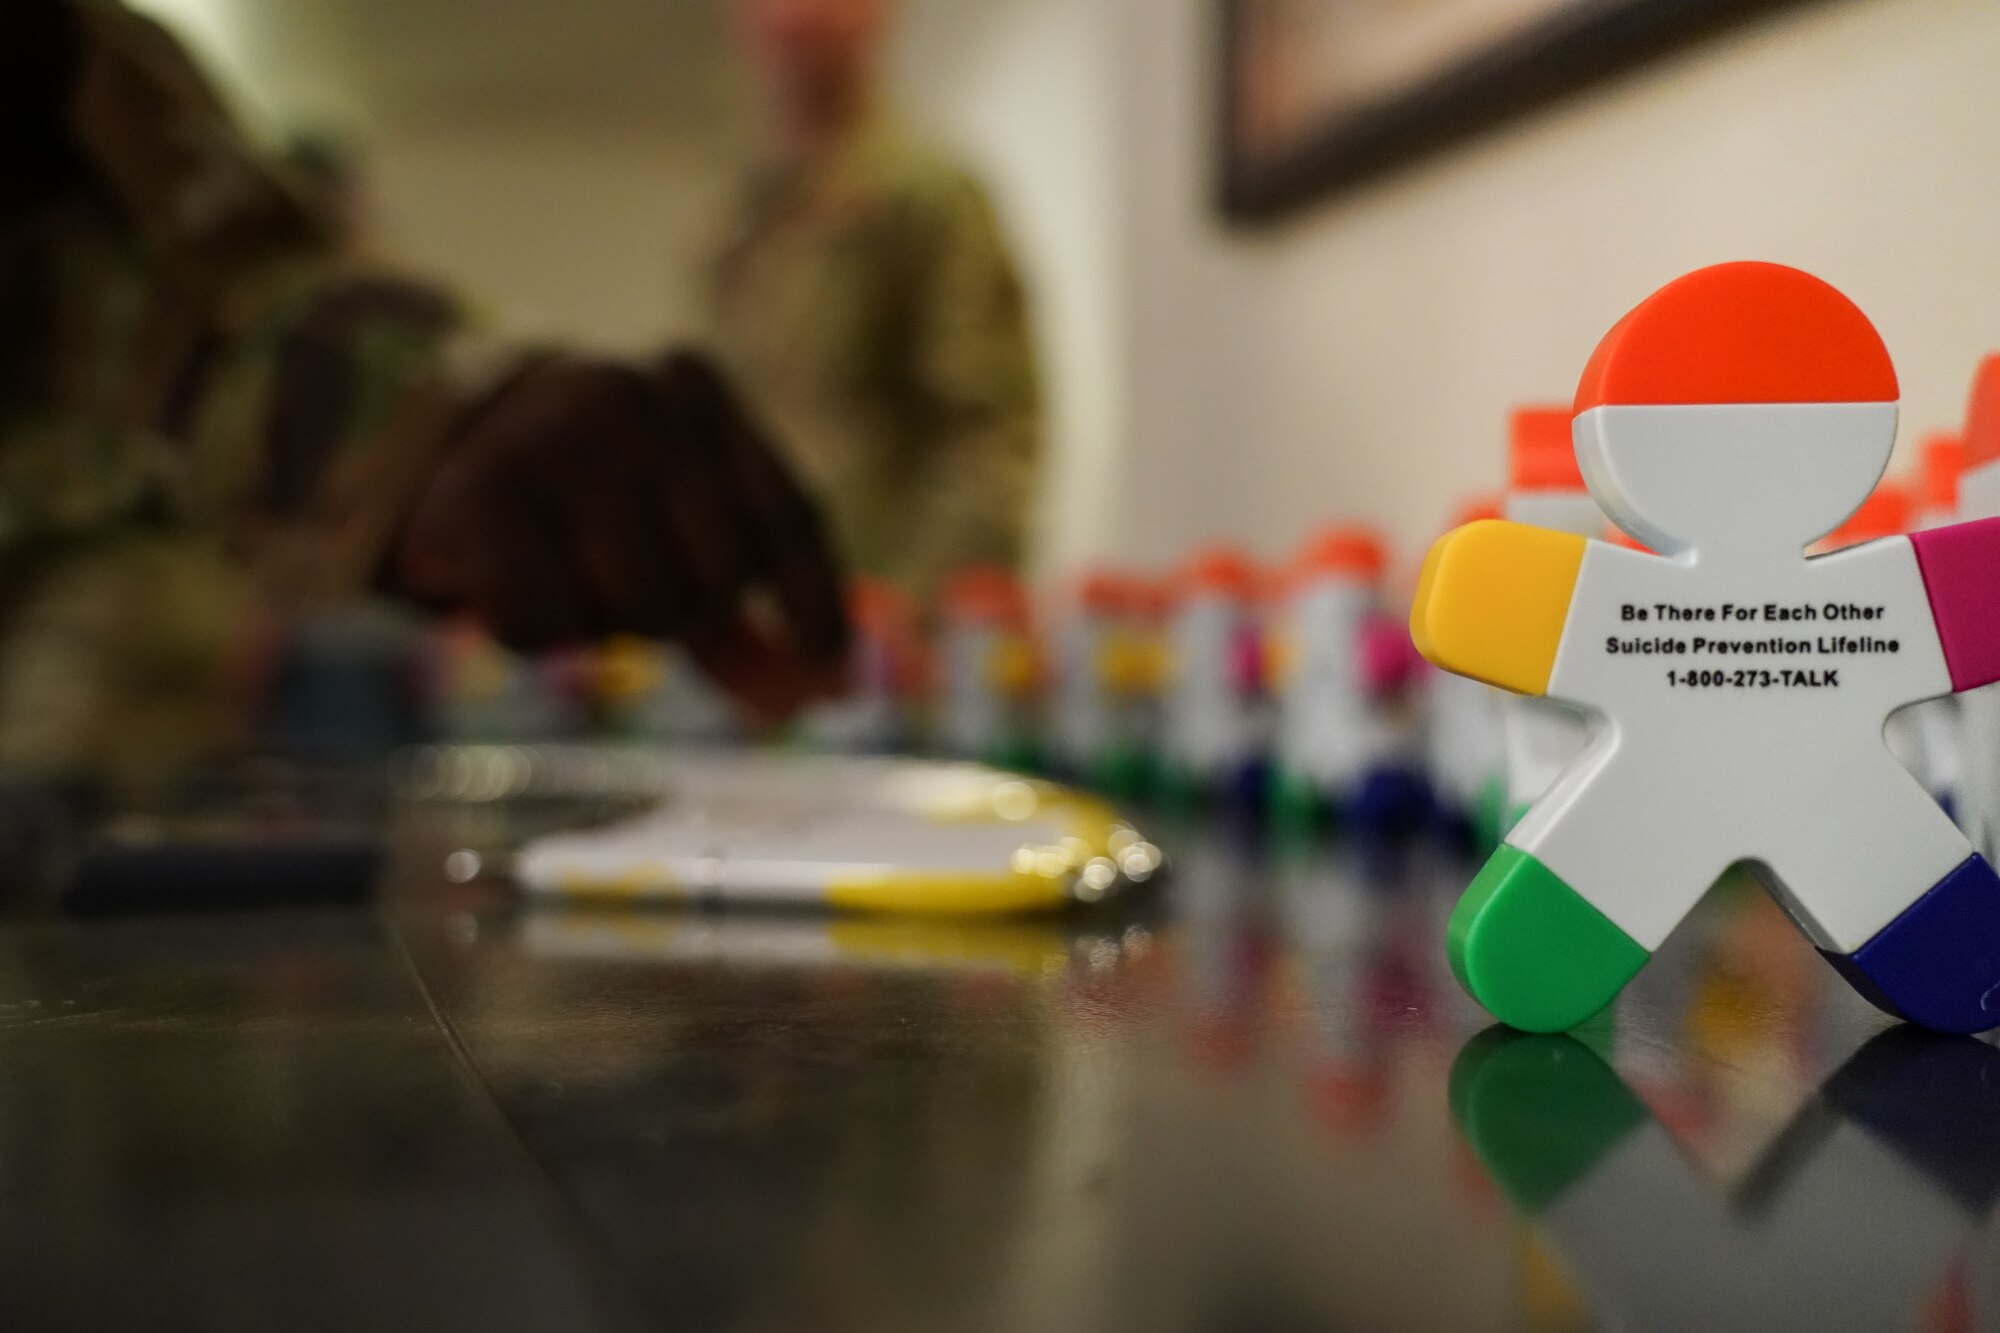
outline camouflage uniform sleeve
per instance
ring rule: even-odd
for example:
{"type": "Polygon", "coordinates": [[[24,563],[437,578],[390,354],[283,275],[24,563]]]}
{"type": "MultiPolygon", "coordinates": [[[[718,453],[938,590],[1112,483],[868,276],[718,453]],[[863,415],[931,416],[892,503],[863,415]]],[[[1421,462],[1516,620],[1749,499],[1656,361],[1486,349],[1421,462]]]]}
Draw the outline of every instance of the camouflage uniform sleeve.
{"type": "Polygon", "coordinates": [[[156,409],[131,430],[86,420],[45,439],[9,435],[0,495],[16,512],[18,484],[39,472],[58,479],[93,473],[92,459],[111,460],[106,490],[68,488],[88,500],[14,535],[0,566],[0,769],[39,774],[91,774],[127,788],[141,788],[233,738],[262,646],[288,614],[370,584],[393,534],[457,419],[458,386],[444,369],[458,324],[448,301],[422,288],[382,279],[296,273],[243,325],[208,325],[177,359],[156,409]],[[91,448],[93,442],[131,441],[130,450],[91,448]]]}
{"type": "Polygon", "coordinates": [[[80,5],[83,42],[72,119],[99,200],[143,258],[134,329],[114,340],[88,334],[64,354],[73,363],[120,363],[119,387],[107,403],[69,405],[121,438],[139,441],[148,508],[176,524],[222,534],[278,601],[346,594],[364,585],[441,447],[467,386],[453,372],[453,349],[465,340],[464,319],[452,299],[417,282],[361,271],[335,253],[329,228],[279,168],[251,146],[181,47],[157,24],[117,5],[80,5]]]}
{"type": "Polygon", "coordinates": [[[903,568],[891,572],[903,585],[927,594],[945,573],[968,562],[989,562],[1015,568],[1023,558],[1028,511],[1042,431],[1040,391],[1022,286],[987,199],[974,183],[957,176],[923,203],[910,247],[911,355],[924,453],[918,460],[903,568]]]}
{"type": "Polygon", "coordinates": [[[386,548],[444,448],[464,404],[478,392],[465,355],[475,342],[454,302],[433,288],[380,275],[321,272],[300,276],[220,358],[187,426],[191,509],[210,514],[250,563],[265,594],[282,604],[344,596],[375,582],[386,548]]]}
{"type": "Polygon", "coordinates": [[[15,284],[0,286],[23,342],[44,354],[10,364],[0,404],[0,771],[142,775],[161,773],[223,739],[243,700],[234,688],[272,611],[364,587],[456,422],[469,382],[454,370],[465,322],[450,300],[417,284],[348,270],[269,165],[244,142],[185,55],[157,26],[114,6],[87,5],[72,122],[87,184],[7,221],[0,253],[15,284]]]}

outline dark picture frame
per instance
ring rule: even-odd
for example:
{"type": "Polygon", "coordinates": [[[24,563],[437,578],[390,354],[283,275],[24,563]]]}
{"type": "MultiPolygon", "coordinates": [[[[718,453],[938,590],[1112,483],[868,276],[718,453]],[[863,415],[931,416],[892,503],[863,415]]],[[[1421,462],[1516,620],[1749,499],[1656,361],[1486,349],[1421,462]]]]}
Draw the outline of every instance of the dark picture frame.
{"type": "Polygon", "coordinates": [[[1277,148],[1252,151],[1245,127],[1246,96],[1253,76],[1246,33],[1264,0],[1218,0],[1222,31],[1220,206],[1227,217],[1243,224],[1268,221],[1366,182],[1574,92],[1751,19],[1818,0],[1548,0],[1548,14],[1498,41],[1474,50],[1443,70],[1356,105],[1330,110],[1277,148]]]}

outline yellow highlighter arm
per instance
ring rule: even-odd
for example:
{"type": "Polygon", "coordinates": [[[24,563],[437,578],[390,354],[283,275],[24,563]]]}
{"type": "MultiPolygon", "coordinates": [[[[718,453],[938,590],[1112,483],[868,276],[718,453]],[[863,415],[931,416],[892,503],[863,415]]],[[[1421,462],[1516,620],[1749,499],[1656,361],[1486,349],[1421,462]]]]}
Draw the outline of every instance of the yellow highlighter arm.
{"type": "Polygon", "coordinates": [[[1546,693],[1588,541],[1582,537],[1509,521],[1483,520],[1455,529],[1436,542],[1426,557],[1411,614],[1410,630],[1418,650],[1437,667],[1529,696],[1546,693]]]}

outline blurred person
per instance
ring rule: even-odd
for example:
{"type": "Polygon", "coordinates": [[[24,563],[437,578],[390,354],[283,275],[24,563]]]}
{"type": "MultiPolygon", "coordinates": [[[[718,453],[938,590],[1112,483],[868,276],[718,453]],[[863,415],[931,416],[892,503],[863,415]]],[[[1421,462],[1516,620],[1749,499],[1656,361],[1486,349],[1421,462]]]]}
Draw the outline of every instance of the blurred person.
{"type": "Polygon", "coordinates": [[[508,645],[533,649],[625,631],[681,639],[720,680],[767,713],[787,712],[837,678],[847,642],[839,579],[815,510],[711,364],[681,352],[646,366],[482,346],[454,301],[428,285],[365,270],[340,257],[338,220],[320,218],[282,170],[249,148],[194,65],[164,29],[114,4],[69,0],[8,0],[0,9],[0,358],[0,771],[145,783],[224,742],[275,623],[367,589],[475,614],[508,645]]]}
{"type": "Polygon", "coordinates": [[[353,149],[340,139],[322,132],[296,134],[284,145],[278,160],[293,189],[302,194],[313,214],[319,219],[329,244],[342,256],[364,253],[372,208],[353,149]]]}
{"type": "Polygon", "coordinates": [[[947,572],[973,564],[1019,568],[1041,430],[1037,375],[1020,280],[985,194],[962,170],[909,138],[882,107],[875,69],[885,33],[888,0],[732,0],[734,27],[761,80],[774,132],[773,155],[751,179],[737,232],[719,258],[715,286],[717,326],[725,356],[771,419],[827,506],[837,541],[854,568],[926,600],[947,572]]]}

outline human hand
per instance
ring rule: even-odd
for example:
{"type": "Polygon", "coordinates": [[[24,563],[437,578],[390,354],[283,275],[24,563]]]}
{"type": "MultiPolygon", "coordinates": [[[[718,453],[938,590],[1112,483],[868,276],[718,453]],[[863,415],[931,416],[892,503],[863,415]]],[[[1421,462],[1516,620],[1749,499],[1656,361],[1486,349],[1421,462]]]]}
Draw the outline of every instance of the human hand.
{"type": "Polygon", "coordinates": [[[419,497],[399,545],[392,577],[405,591],[427,602],[470,610],[504,643],[525,650],[596,640],[617,632],[682,640],[709,673],[761,715],[779,717],[841,683],[849,644],[841,577],[818,513],[712,364],[698,356],[676,352],[648,370],[571,356],[550,357],[518,375],[464,423],[419,497]]]}

